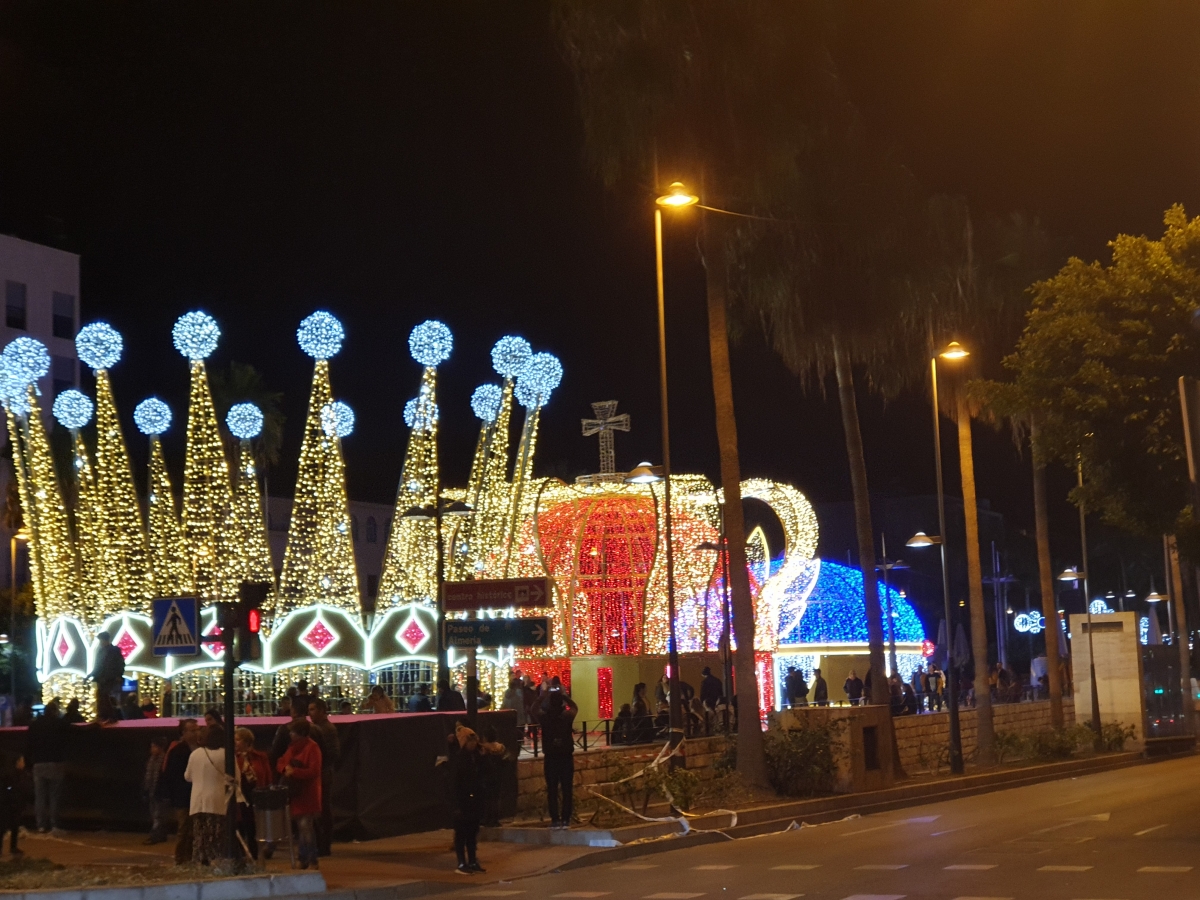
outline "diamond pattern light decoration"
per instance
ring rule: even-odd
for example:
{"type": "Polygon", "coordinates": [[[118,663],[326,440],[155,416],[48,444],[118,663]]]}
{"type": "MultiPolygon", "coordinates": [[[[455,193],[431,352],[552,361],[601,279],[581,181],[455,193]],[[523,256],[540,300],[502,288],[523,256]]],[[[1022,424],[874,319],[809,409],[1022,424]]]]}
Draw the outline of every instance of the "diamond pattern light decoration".
{"type": "Polygon", "coordinates": [[[114,639],[113,644],[121,653],[124,659],[128,660],[142,647],[142,643],[132,634],[128,628],[123,626],[118,636],[114,639]]]}
{"type": "Polygon", "coordinates": [[[54,652],[60,666],[65,666],[75,651],[75,644],[69,634],[65,624],[60,626],[57,638],[53,646],[54,652]]]}
{"type": "Polygon", "coordinates": [[[337,642],[338,637],[326,624],[318,614],[309,628],[301,637],[301,641],[318,657],[323,656],[327,650],[337,642]]]}
{"type": "Polygon", "coordinates": [[[410,653],[414,654],[428,641],[429,635],[418,620],[415,615],[411,615],[397,634],[397,638],[403,647],[410,653]]]}
{"type": "Polygon", "coordinates": [[[206,654],[215,660],[222,660],[224,652],[223,644],[218,641],[210,640],[215,636],[220,635],[220,629],[215,619],[208,628],[203,630],[202,636],[208,640],[203,641],[201,645],[206,654]]]}

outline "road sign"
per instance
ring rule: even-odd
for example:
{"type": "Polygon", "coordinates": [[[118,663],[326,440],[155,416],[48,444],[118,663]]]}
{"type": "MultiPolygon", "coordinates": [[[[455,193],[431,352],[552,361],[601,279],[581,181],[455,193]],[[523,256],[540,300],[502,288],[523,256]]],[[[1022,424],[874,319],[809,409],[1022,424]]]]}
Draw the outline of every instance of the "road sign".
{"type": "Polygon", "coordinates": [[[481,646],[491,648],[512,646],[529,647],[550,645],[550,626],[548,617],[531,617],[527,618],[478,619],[448,619],[444,622],[446,645],[457,647],[474,647],[481,646]]]}
{"type": "Polygon", "coordinates": [[[199,599],[192,597],[171,597],[152,599],[153,656],[193,656],[198,654],[200,640],[199,617],[199,599]]]}
{"type": "Polygon", "coordinates": [[[446,582],[443,587],[443,603],[445,611],[473,611],[485,609],[528,608],[546,607],[552,605],[550,578],[535,578],[446,582]]]}

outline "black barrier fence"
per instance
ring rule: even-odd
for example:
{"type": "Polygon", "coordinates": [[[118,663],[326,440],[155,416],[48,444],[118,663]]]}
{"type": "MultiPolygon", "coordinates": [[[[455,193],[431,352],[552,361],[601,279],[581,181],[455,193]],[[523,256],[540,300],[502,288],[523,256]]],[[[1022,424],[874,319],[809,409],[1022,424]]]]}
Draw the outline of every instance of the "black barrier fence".
{"type": "MultiPolygon", "coordinates": [[[[451,713],[333,716],[341,744],[340,762],[334,773],[332,801],[336,838],[366,840],[445,827],[450,825],[447,774],[437,762],[446,752],[447,742],[462,714],[451,713]]],[[[178,719],[148,719],[121,723],[114,726],[73,726],[67,748],[66,777],[62,800],[63,821],[69,829],[149,830],[149,810],[141,793],[151,740],[159,735],[174,739],[178,733],[178,719]]],[[[487,711],[478,714],[478,728],[482,733],[490,726],[509,751],[501,768],[500,815],[511,816],[515,811],[517,792],[516,758],[520,748],[515,711],[487,711]]],[[[256,717],[236,720],[235,726],[249,728],[255,735],[257,748],[268,752],[277,729],[289,719],[256,717]]],[[[0,753],[15,759],[25,751],[26,728],[0,728],[0,753]]]]}

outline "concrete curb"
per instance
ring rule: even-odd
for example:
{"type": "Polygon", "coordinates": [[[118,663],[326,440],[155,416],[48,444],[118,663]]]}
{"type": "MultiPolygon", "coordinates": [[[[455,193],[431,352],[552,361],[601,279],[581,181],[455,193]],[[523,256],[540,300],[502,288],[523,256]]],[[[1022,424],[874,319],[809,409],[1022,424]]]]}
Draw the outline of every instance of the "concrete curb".
{"type": "Polygon", "coordinates": [[[326,892],[327,888],[324,878],[318,871],[300,874],[267,875],[219,879],[208,881],[187,881],[143,885],[82,888],[77,890],[61,889],[18,891],[0,891],[1,900],[255,900],[266,897],[295,900],[311,900],[311,895],[326,892]]]}

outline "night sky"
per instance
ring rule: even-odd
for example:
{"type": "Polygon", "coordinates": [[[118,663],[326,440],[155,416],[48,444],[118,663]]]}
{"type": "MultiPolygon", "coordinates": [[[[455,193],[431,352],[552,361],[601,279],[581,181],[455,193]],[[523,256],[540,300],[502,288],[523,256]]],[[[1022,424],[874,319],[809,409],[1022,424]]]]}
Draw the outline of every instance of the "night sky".
{"type": "MultiPolygon", "coordinates": [[[[428,317],[442,318],[455,332],[455,353],[440,370],[445,478],[464,483],[478,428],[466,402],[475,385],[492,379],[487,350],[501,334],[517,333],[561,357],[567,374],[545,413],[537,472],[569,478],[597,467],[597,441],[579,435],[591,401],[616,398],[633,417],[633,433],[617,436],[618,467],[658,457],[651,185],[608,192],[585,170],[571,78],[553,46],[545,3],[0,3],[0,231],[81,253],[84,322],[104,317],[125,333],[127,353],[112,375],[132,446],[144,455],[130,421],[136,401],[157,392],[183,417],[188,366],[170,345],[170,323],[190,308],[216,315],[225,335],[211,366],[251,362],[284,397],[288,423],[283,463],[271,473],[273,494],[284,492],[293,475],[312,365],[293,340],[299,319],[319,307],[342,318],[349,340],[331,365],[335,394],[356,408],[359,429],[344,443],[353,498],[391,502],[407,439],[400,415],[421,374],[405,346],[410,327],[428,317]]],[[[1194,4],[1038,2],[843,4],[833,57],[872,131],[895,146],[930,191],[964,194],[977,214],[1021,212],[1040,217],[1063,252],[1096,259],[1116,232],[1157,233],[1163,208],[1178,201],[1200,210],[1200,7],[1194,4]]],[[[850,498],[849,480],[835,395],[805,394],[750,329],[733,351],[743,473],[786,479],[820,502],[850,498]]],[[[674,468],[717,474],[701,273],[692,223],[668,223],[667,281],[674,468]]],[[[929,493],[934,483],[928,402],[918,392],[887,404],[859,392],[872,490],[882,494],[929,493]]],[[[977,428],[978,489],[1018,530],[1032,525],[1028,473],[1006,433],[977,428]]],[[[1065,559],[1076,528],[1071,508],[1053,509],[1065,559]]],[[[182,470],[182,428],[166,441],[177,474],[182,470]]],[[[957,480],[956,454],[947,428],[948,486],[957,480]]],[[[1064,471],[1050,485],[1059,497],[1070,483],[1064,471]]]]}

